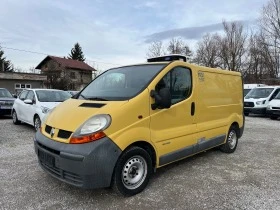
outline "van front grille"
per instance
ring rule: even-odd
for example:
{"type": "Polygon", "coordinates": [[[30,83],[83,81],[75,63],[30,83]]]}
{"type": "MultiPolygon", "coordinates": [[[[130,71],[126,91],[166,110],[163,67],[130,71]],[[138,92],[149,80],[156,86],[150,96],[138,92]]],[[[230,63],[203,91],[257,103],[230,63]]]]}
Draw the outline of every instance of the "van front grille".
{"type": "Polygon", "coordinates": [[[254,102],[244,102],[244,107],[254,107],[254,102]]]}
{"type": "MultiPolygon", "coordinates": [[[[67,139],[71,136],[72,132],[71,131],[61,130],[63,129],[58,129],[58,133],[57,137],[60,138],[67,139]]],[[[49,134],[51,133],[52,127],[48,125],[46,125],[45,128],[45,132],[49,134]]]]}

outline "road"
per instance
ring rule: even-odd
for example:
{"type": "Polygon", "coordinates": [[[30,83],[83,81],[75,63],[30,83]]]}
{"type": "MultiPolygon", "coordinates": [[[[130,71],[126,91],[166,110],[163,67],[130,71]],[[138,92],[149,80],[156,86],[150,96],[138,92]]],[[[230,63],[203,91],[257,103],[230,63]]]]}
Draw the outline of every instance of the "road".
{"type": "Polygon", "coordinates": [[[110,189],[89,190],[85,191],[68,185],[56,180],[47,174],[39,167],[33,146],[34,129],[30,126],[23,124],[14,126],[11,119],[0,117],[0,209],[130,209],[188,209],[192,210],[201,209],[280,209],[280,120],[275,121],[259,116],[246,117],[246,124],[244,134],[240,140],[236,151],[232,154],[225,154],[216,149],[211,150],[178,162],[159,169],[153,176],[146,190],[135,196],[127,198],[119,195],[110,189]]]}

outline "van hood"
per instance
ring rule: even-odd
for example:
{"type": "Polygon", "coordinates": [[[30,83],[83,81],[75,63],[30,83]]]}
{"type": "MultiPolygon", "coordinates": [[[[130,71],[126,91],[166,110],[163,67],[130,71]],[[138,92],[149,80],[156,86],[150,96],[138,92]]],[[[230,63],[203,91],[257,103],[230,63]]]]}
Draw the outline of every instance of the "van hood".
{"type": "Polygon", "coordinates": [[[92,101],[88,100],[68,99],[68,100],[60,104],[52,110],[46,120],[45,124],[46,124],[52,127],[62,129],[68,131],[74,132],[87,120],[91,117],[98,114],[109,114],[113,112],[128,102],[129,101],[92,101]]]}
{"type": "Polygon", "coordinates": [[[269,105],[272,106],[276,107],[280,107],[280,99],[274,99],[270,101],[269,105]]]}
{"type": "Polygon", "coordinates": [[[245,97],[244,102],[252,102],[263,101],[267,99],[268,98],[246,98],[245,97]]]}

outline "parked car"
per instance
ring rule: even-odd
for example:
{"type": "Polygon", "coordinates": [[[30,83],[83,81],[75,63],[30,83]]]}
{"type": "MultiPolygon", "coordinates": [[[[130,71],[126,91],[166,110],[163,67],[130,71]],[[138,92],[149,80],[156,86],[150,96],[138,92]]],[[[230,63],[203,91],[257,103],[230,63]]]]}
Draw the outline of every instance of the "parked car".
{"type": "Polygon", "coordinates": [[[240,72],[227,71],[198,66],[187,63],[184,56],[175,55],[149,59],[147,63],[110,69],[95,79],[84,89],[80,93],[51,110],[44,119],[41,129],[35,134],[34,145],[40,166],[48,173],[59,180],[77,187],[88,189],[113,186],[119,192],[127,196],[135,195],[143,190],[146,186],[152,173],[158,168],[214,147],[219,147],[222,152],[233,153],[243,132],[244,127],[243,104],[243,91],[242,78],[240,72]]]}
{"type": "Polygon", "coordinates": [[[8,90],[4,88],[0,88],[0,115],[11,115],[11,112],[13,104],[15,99],[12,95],[8,90]]]}
{"type": "Polygon", "coordinates": [[[71,94],[61,90],[49,89],[24,89],[15,101],[12,110],[12,116],[14,124],[19,124],[19,122],[23,122],[34,126],[36,131],[40,128],[42,120],[46,113],[53,108],[62,102],[70,98],[71,94]]]}
{"type": "Polygon", "coordinates": [[[270,101],[267,107],[267,113],[271,119],[278,119],[276,118],[280,117],[280,91],[275,97],[274,99],[270,101]]]}
{"type": "Polygon", "coordinates": [[[78,93],[79,93],[79,91],[69,90],[66,91],[71,94],[73,96],[78,93]]]}
{"type": "Polygon", "coordinates": [[[251,113],[258,114],[266,114],[267,107],[269,102],[274,99],[276,95],[280,92],[280,86],[266,86],[264,87],[258,87],[254,88],[245,96],[244,103],[244,112],[245,116],[247,116],[251,113]]]}
{"type": "Polygon", "coordinates": [[[249,91],[256,87],[262,87],[267,85],[263,84],[244,84],[243,93],[244,91],[244,98],[249,92],[249,91]]]}

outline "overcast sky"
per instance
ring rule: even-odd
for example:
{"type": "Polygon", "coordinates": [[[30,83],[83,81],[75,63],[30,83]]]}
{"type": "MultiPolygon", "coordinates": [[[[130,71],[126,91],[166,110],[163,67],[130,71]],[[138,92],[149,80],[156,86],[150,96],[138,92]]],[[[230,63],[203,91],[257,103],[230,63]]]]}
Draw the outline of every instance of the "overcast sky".
{"type": "MultiPolygon", "coordinates": [[[[85,0],[81,1],[73,0],[0,0],[1,5],[0,18],[0,43],[2,47],[14,48],[59,56],[65,56],[69,53],[75,42],[80,42],[85,55],[91,65],[95,61],[95,66],[104,69],[120,65],[145,61],[149,42],[161,40],[165,41],[173,37],[182,36],[193,47],[204,33],[218,31],[222,29],[221,21],[241,21],[249,28],[259,16],[261,8],[269,0],[197,0],[193,1],[185,0],[160,0],[156,1],[134,0],[113,0],[109,1],[99,0],[85,0]]],[[[34,67],[46,56],[44,55],[21,52],[4,48],[7,59],[11,60],[15,67],[26,69],[34,67]]]]}

